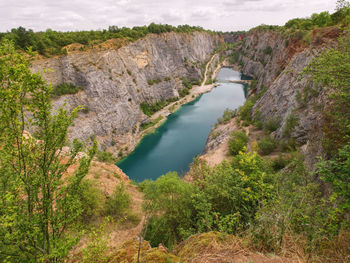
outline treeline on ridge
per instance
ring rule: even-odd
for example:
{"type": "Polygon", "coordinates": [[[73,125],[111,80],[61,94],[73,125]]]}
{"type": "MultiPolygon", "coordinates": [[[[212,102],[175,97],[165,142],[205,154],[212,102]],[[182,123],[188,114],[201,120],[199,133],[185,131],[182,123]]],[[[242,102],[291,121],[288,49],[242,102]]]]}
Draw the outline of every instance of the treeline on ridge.
{"type": "Polygon", "coordinates": [[[35,51],[45,56],[65,54],[66,50],[62,48],[73,43],[79,43],[83,45],[95,45],[113,38],[122,39],[126,39],[129,41],[134,41],[151,33],[158,34],[168,32],[177,32],[188,33],[198,31],[204,31],[203,27],[184,25],[174,26],[166,24],[158,24],[152,23],[147,26],[136,26],[132,28],[124,27],[120,28],[117,26],[111,26],[107,29],[99,30],[62,32],[50,29],[40,32],[35,32],[31,29],[27,29],[23,27],[14,28],[10,31],[5,33],[0,33],[0,42],[6,39],[11,40],[15,43],[16,49],[27,50],[30,46],[35,51]]]}
{"type": "Polygon", "coordinates": [[[303,18],[295,18],[290,20],[286,22],[284,26],[272,25],[267,25],[263,24],[253,28],[249,31],[258,30],[260,31],[265,30],[275,30],[283,32],[301,30],[312,30],[316,28],[331,26],[340,25],[346,27],[350,25],[350,7],[345,5],[340,7],[339,7],[337,11],[331,14],[327,11],[312,14],[311,17],[303,18]]]}

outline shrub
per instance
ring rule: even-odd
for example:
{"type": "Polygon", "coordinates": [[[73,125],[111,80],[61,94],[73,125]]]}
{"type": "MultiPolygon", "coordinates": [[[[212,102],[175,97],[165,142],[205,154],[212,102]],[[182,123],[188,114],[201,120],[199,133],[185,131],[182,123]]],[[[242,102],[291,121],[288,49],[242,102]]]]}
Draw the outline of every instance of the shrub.
{"type": "Polygon", "coordinates": [[[144,209],[151,215],[147,225],[145,239],[150,240],[151,246],[157,246],[160,242],[170,248],[178,241],[182,240],[185,236],[182,230],[188,229],[191,225],[191,214],[192,210],[191,205],[192,185],[185,182],[178,176],[176,172],[170,172],[160,177],[155,181],[144,181],[140,186],[144,194],[144,209]]]}
{"type": "Polygon", "coordinates": [[[297,116],[292,112],[287,118],[282,134],[283,137],[288,138],[292,135],[291,134],[294,130],[297,125],[299,120],[297,116]]]}
{"type": "Polygon", "coordinates": [[[184,78],[181,78],[183,86],[188,89],[191,89],[192,88],[192,84],[187,78],[183,77],[184,78]]]}
{"type": "Polygon", "coordinates": [[[106,214],[115,218],[121,219],[126,213],[131,203],[131,198],[129,193],[125,191],[125,187],[124,184],[119,184],[121,185],[117,185],[115,190],[111,196],[106,200],[106,214]]]}
{"type": "Polygon", "coordinates": [[[346,218],[350,211],[350,146],[350,142],[342,148],[338,150],[338,155],[327,161],[320,161],[317,166],[318,168],[318,172],[321,176],[321,178],[324,182],[329,183],[332,187],[332,194],[329,199],[331,203],[333,203],[332,219],[332,223],[331,230],[335,232],[339,230],[342,225],[350,228],[350,220],[347,220],[347,222],[342,222],[346,218]]]}
{"type": "Polygon", "coordinates": [[[163,100],[153,103],[142,102],[140,105],[140,107],[143,113],[150,117],[151,116],[156,112],[160,110],[166,106],[167,104],[168,106],[170,99],[169,101],[163,100]]]}
{"type": "Polygon", "coordinates": [[[269,132],[273,132],[277,130],[279,128],[280,124],[280,119],[278,118],[272,118],[268,120],[263,124],[264,130],[265,130],[269,132]]]}
{"type": "Polygon", "coordinates": [[[229,141],[229,150],[231,155],[237,155],[239,152],[244,150],[244,147],[246,147],[248,142],[248,136],[242,131],[234,131],[231,135],[229,141]]]}
{"type": "Polygon", "coordinates": [[[101,162],[111,163],[115,163],[116,161],[116,159],[114,155],[113,154],[113,153],[105,151],[98,151],[96,154],[97,160],[101,162]]]}
{"type": "Polygon", "coordinates": [[[103,202],[103,197],[102,193],[95,185],[91,180],[85,179],[81,183],[77,192],[76,198],[80,201],[81,205],[82,212],[80,218],[81,222],[87,223],[89,222],[96,217],[100,215],[103,210],[104,203],[103,202]]]}
{"type": "Polygon", "coordinates": [[[271,46],[269,46],[264,49],[264,54],[272,55],[272,53],[273,51],[271,46]]]}
{"type": "Polygon", "coordinates": [[[289,138],[285,139],[282,139],[280,142],[280,146],[282,151],[287,152],[295,151],[296,147],[296,143],[294,138],[289,138]]]}
{"type": "Polygon", "coordinates": [[[67,83],[62,83],[53,88],[52,95],[54,97],[58,97],[64,95],[71,94],[75,94],[79,92],[83,88],[73,85],[75,84],[67,83]]]}
{"type": "Polygon", "coordinates": [[[292,161],[290,157],[279,154],[278,158],[273,159],[271,165],[274,171],[278,171],[284,168],[285,167],[292,161]]]}
{"type": "Polygon", "coordinates": [[[106,233],[106,226],[108,222],[108,218],[97,228],[92,228],[89,232],[89,236],[88,234],[89,241],[84,249],[82,249],[82,254],[80,259],[82,263],[106,263],[109,261],[108,250],[109,248],[107,244],[108,244],[109,235],[107,234],[106,233]]]}
{"type": "Polygon", "coordinates": [[[326,202],[320,198],[321,189],[319,185],[315,184],[303,163],[302,157],[296,156],[290,162],[288,168],[282,172],[276,174],[273,178],[274,182],[274,186],[278,193],[270,202],[264,203],[258,212],[255,221],[250,230],[252,234],[253,243],[260,249],[271,251],[279,251],[284,248],[289,248],[284,246],[286,236],[289,241],[289,238],[297,239],[301,242],[303,249],[312,255],[318,243],[322,239],[329,239],[324,230],[324,224],[327,220],[328,207],[325,207],[326,202]]]}
{"type": "Polygon", "coordinates": [[[179,91],[179,96],[182,97],[186,96],[186,95],[190,94],[190,93],[189,89],[185,87],[186,88],[184,88],[180,90],[179,91]]]}
{"type": "Polygon", "coordinates": [[[257,85],[257,79],[253,79],[253,81],[252,79],[248,88],[251,90],[252,90],[256,89],[257,85]]]}
{"type": "Polygon", "coordinates": [[[224,112],[222,117],[218,118],[217,123],[218,124],[225,124],[229,122],[230,120],[236,116],[237,111],[236,109],[232,110],[231,110],[227,108],[226,108],[224,112]]]}
{"type": "Polygon", "coordinates": [[[234,49],[229,57],[229,63],[232,64],[236,64],[238,62],[239,58],[239,53],[236,51],[234,49]]]}
{"type": "Polygon", "coordinates": [[[269,136],[268,136],[266,137],[265,137],[258,142],[258,144],[260,151],[261,154],[266,155],[270,154],[275,149],[277,144],[275,139],[274,139],[269,136]]]}
{"type": "Polygon", "coordinates": [[[145,122],[141,123],[140,128],[142,130],[148,129],[148,128],[153,126],[157,124],[162,118],[162,116],[158,116],[158,118],[156,118],[156,119],[149,122],[145,122]]]}
{"type": "Polygon", "coordinates": [[[253,121],[252,120],[252,109],[254,105],[254,101],[252,99],[248,99],[243,106],[240,107],[238,111],[240,116],[242,120],[249,122],[253,121]]]}
{"type": "Polygon", "coordinates": [[[152,85],[157,84],[161,82],[161,79],[152,79],[154,80],[151,79],[147,81],[148,85],[152,85]]]}

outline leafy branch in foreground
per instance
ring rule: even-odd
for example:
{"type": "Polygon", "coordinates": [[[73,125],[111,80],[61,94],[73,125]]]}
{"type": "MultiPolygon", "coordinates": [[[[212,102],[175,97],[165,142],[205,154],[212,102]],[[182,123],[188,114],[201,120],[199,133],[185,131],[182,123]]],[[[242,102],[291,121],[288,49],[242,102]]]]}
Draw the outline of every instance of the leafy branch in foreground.
{"type": "Polygon", "coordinates": [[[72,247],[80,239],[78,234],[73,235],[71,230],[74,222],[82,212],[82,204],[75,196],[81,182],[88,171],[90,163],[96,150],[96,144],[89,150],[88,154],[78,160],[77,155],[82,149],[82,143],[74,141],[71,151],[65,155],[62,150],[67,138],[67,130],[72,123],[79,109],[78,107],[70,113],[61,108],[57,112],[53,112],[50,97],[52,90],[41,78],[40,74],[32,74],[29,69],[30,60],[28,55],[21,54],[15,51],[13,43],[6,41],[0,46],[0,241],[0,262],[62,262],[72,247]],[[67,176],[67,169],[73,165],[77,168],[72,176],[67,176]],[[35,132],[35,138],[28,133],[28,129],[35,132]]]}

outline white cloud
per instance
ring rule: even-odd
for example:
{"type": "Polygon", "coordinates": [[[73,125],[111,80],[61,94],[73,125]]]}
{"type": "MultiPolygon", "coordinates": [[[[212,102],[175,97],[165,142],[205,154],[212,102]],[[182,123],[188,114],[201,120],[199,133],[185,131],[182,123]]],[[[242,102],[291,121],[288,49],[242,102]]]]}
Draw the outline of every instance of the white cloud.
{"type": "Polygon", "coordinates": [[[182,24],[198,25],[210,29],[227,31],[236,30],[245,30],[262,23],[267,24],[284,24],[289,18],[309,16],[313,13],[327,10],[333,11],[335,4],[335,0],[236,0],[219,0],[215,1],[209,0],[117,0],[60,0],[56,1],[48,0],[16,0],[11,2],[7,0],[0,0],[0,31],[7,31],[14,27],[22,26],[33,29],[36,31],[50,28],[58,30],[85,30],[106,28],[110,25],[125,26],[145,25],[151,22],[166,23],[175,25],[182,24]]]}

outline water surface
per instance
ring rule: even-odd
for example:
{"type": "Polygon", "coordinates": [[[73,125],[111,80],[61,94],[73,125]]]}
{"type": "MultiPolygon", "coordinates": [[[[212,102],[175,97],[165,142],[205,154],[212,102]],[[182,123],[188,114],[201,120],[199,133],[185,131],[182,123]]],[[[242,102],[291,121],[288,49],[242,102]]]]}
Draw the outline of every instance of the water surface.
{"type": "Polygon", "coordinates": [[[202,95],[195,100],[182,106],[179,110],[169,116],[167,120],[153,133],[146,135],[132,153],[116,164],[129,176],[129,178],[138,182],[148,179],[155,179],[169,171],[175,171],[182,175],[188,171],[190,164],[195,156],[201,153],[205,145],[206,140],[212,128],[219,117],[221,117],[226,108],[234,109],[242,105],[245,100],[245,85],[225,82],[229,80],[239,80],[242,78],[241,73],[228,68],[222,68],[218,74],[217,79],[220,85],[208,93],[202,95]]]}

